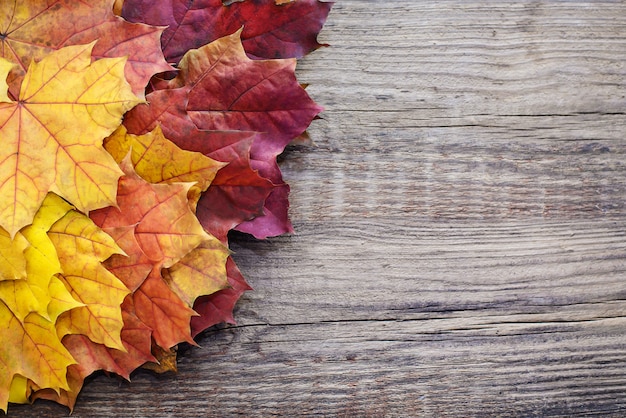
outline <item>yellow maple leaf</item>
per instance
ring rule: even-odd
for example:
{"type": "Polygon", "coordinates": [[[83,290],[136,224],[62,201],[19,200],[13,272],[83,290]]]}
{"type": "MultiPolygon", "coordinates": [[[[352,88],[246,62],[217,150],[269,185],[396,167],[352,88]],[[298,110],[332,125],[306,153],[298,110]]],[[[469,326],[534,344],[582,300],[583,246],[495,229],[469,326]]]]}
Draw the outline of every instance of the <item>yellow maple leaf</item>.
{"type": "Polygon", "coordinates": [[[67,367],[75,362],[72,356],[62,344],[57,334],[54,323],[35,313],[31,313],[22,321],[15,317],[13,313],[4,303],[0,302],[0,327],[3,331],[3,342],[0,346],[0,409],[6,411],[13,378],[18,375],[16,386],[24,379],[29,379],[40,387],[50,388],[56,391],[63,389],[69,389],[66,377],[67,367]]]}
{"type": "MultiPolygon", "coordinates": [[[[0,134],[3,145],[0,149],[0,224],[12,237],[22,227],[31,223],[34,215],[49,191],[53,191],[68,200],[83,212],[115,204],[117,182],[122,173],[115,161],[102,147],[102,141],[119,126],[123,114],[140,102],[124,78],[125,58],[108,58],[90,62],[93,43],[62,48],[30,66],[23,81],[17,102],[8,99],[5,81],[0,87],[0,134]]],[[[5,59],[0,59],[0,79],[6,80],[11,67],[5,59]]]]}
{"type": "Polygon", "coordinates": [[[226,163],[216,161],[198,152],[183,150],[164,136],[159,125],[152,131],[143,135],[136,135],[128,134],[126,128],[122,125],[109,137],[104,140],[104,147],[115,159],[120,164],[129,152],[136,173],[150,183],[194,182],[187,195],[194,210],[201,193],[207,189],[215,177],[218,170],[226,165],[226,163]]]}
{"type": "Polygon", "coordinates": [[[82,305],[72,297],[68,290],[63,286],[59,286],[59,281],[54,276],[62,272],[61,266],[56,249],[48,236],[51,226],[71,210],[72,206],[56,195],[49,192],[34,218],[32,224],[22,229],[15,237],[24,236],[30,244],[23,253],[26,259],[27,275],[26,280],[30,289],[45,309],[37,312],[53,321],[63,312],[82,305]]]}
{"type": "Polygon", "coordinates": [[[46,234],[50,226],[71,209],[70,205],[54,194],[49,194],[36,214],[32,224],[22,230],[11,240],[8,233],[0,227],[0,258],[2,266],[0,272],[0,299],[12,312],[15,317],[22,321],[27,315],[34,312],[47,319],[54,321],[61,312],[80,306],[64,287],[59,287],[55,280],[54,276],[62,271],[56,251],[52,242],[46,234]]]}
{"type": "MultiPolygon", "coordinates": [[[[14,259],[11,271],[20,271],[19,276],[2,277],[5,280],[0,281],[0,325],[3,331],[3,343],[12,344],[16,341],[21,341],[22,353],[7,349],[0,349],[0,402],[0,408],[5,408],[7,396],[9,401],[17,403],[28,402],[28,395],[33,381],[57,391],[67,386],[61,377],[65,375],[64,367],[75,362],[62,347],[55,325],[56,319],[62,313],[83,305],[74,299],[65,286],[55,275],[61,272],[61,267],[56,250],[47,233],[51,226],[67,213],[72,207],[56,195],[49,193],[34,217],[33,223],[16,234],[14,240],[10,240],[8,232],[0,228],[0,259],[7,260],[14,259]],[[41,368],[41,375],[34,371],[41,368]],[[50,372],[55,376],[46,376],[50,372]],[[24,359],[10,357],[13,355],[24,359]]],[[[6,266],[0,270],[6,276],[6,270],[10,268],[6,266]]]]}
{"type": "Polygon", "coordinates": [[[216,238],[206,240],[170,268],[163,271],[163,277],[170,287],[188,306],[193,307],[194,302],[198,297],[212,294],[229,286],[226,272],[226,261],[230,254],[229,250],[216,238]]]}
{"type": "Polygon", "coordinates": [[[58,277],[75,299],[85,305],[73,309],[60,315],[56,323],[57,331],[61,337],[67,334],[82,334],[94,342],[125,351],[120,336],[123,325],[122,313],[120,305],[130,292],[124,284],[100,263],[112,255],[123,253],[114,240],[97,226],[85,215],[76,211],[70,211],[50,228],[48,234],[57,251],[63,272],[58,277]]]}

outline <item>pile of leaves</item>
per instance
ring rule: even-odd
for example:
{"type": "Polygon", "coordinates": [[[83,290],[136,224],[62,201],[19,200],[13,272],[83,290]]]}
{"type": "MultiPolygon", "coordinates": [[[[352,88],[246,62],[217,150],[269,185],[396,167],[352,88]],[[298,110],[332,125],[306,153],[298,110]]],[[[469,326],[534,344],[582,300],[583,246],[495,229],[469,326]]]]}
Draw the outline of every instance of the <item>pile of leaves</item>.
{"type": "Polygon", "coordinates": [[[233,305],[248,286],[229,255],[227,234],[232,228],[262,239],[292,231],[287,215],[289,186],[282,179],[276,158],[293,139],[299,137],[321,110],[294,77],[296,59],[319,47],[317,36],[332,5],[316,0],[125,0],[18,0],[0,2],[0,325],[3,341],[0,345],[0,408],[6,411],[9,402],[26,403],[42,397],[72,407],[86,377],[99,369],[127,378],[134,369],[147,364],[164,371],[173,368],[174,347],[183,342],[194,344],[194,336],[216,323],[231,322],[233,305]]]}

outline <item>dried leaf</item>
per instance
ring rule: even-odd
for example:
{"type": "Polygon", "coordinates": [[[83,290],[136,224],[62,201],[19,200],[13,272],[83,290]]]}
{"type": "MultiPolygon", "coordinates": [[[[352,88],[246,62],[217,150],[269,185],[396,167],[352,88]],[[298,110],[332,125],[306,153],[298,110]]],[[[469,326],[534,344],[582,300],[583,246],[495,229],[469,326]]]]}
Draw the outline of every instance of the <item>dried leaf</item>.
{"type": "Polygon", "coordinates": [[[170,289],[161,276],[161,269],[172,267],[203,242],[210,241],[211,237],[206,233],[189,207],[187,196],[189,184],[180,183],[166,184],[151,184],[140,178],[134,171],[128,158],[122,161],[122,167],[126,174],[120,181],[118,193],[118,208],[108,208],[95,211],[90,214],[95,223],[108,231],[112,231],[117,238],[122,238],[118,243],[125,252],[130,255],[128,264],[124,265],[124,259],[117,257],[113,271],[121,271],[124,275],[120,278],[131,285],[134,290],[132,297],[135,313],[139,319],[151,329],[153,338],[158,345],[165,349],[184,341],[193,343],[190,333],[190,319],[195,313],[170,289]],[[152,267],[146,276],[145,271],[150,265],[152,267]],[[143,196],[139,201],[136,196],[143,196]]]}
{"type": "Polygon", "coordinates": [[[23,321],[19,320],[5,304],[0,301],[0,327],[3,331],[3,342],[0,346],[0,409],[6,411],[10,390],[14,375],[18,375],[31,380],[38,386],[49,388],[56,391],[69,388],[66,377],[67,367],[76,362],[58,338],[54,324],[48,320],[35,313],[29,314],[23,321]]]}
{"type": "Polygon", "coordinates": [[[224,322],[235,324],[232,312],[236,302],[244,292],[251,289],[244,279],[233,260],[229,258],[227,264],[227,272],[229,288],[220,291],[210,295],[199,298],[195,301],[194,309],[199,315],[192,318],[191,322],[192,334],[194,337],[211,326],[224,322]]]}
{"type": "Polygon", "coordinates": [[[188,254],[184,258],[162,273],[165,280],[178,297],[186,303],[189,307],[193,306],[195,301],[198,297],[212,294],[229,286],[226,274],[226,261],[230,254],[227,248],[218,240],[214,238],[205,241],[188,254]]]}
{"type": "Polygon", "coordinates": [[[151,330],[134,315],[132,303],[124,302],[122,314],[124,322],[121,337],[124,347],[124,351],[118,350],[94,343],[83,335],[68,335],[63,338],[63,343],[78,363],[74,365],[69,366],[67,376],[70,390],[62,390],[58,393],[49,389],[33,388],[34,393],[31,399],[46,399],[56,401],[73,409],[77,397],[82,387],[85,378],[97,370],[103,370],[117,374],[127,379],[131,378],[130,373],[138,367],[147,362],[156,360],[151,353],[151,330]]]}

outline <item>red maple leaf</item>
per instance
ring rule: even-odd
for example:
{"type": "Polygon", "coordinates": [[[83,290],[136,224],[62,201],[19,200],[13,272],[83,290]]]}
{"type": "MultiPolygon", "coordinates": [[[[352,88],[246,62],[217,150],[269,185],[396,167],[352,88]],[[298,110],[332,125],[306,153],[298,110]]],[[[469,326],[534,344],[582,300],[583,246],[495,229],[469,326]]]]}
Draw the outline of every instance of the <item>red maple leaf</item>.
{"type": "Polygon", "coordinates": [[[288,2],[271,0],[241,1],[203,0],[182,2],[178,0],[160,1],[157,6],[152,0],[125,0],[121,16],[132,22],[139,22],[157,26],[168,26],[162,37],[162,48],[169,63],[178,63],[186,52],[233,33],[243,27],[242,39],[246,51],[252,58],[299,58],[322,46],[317,41],[317,36],[333,4],[313,0],[299,0],[288,2]]]}
{"type": "MultiPolygon", "coordinates": [[[[219,156],[203,151],[198,145],[200,135],[207,141],[212,141],[208,134],[199,134],[200,131],[237,131],[257,133],[250,147],[250,167],[272,183],[273,189],[265,209],[265,216],[243,227],[248,232],[260,239],[292,231],[287,215],[287,200],[288,188],[283,181],[276,159],[290,141],[304,132],[310,123],[322,109],[313,102],[294,77],[295,60],[251,60],[245,54],[239,38],[239,32],[220,39],[197,50],[189,51],[181,62],[179,75],[172,80],[158,84],[158,89],[147,96],[149,105],[138,106],[126,115],[125,124],[129,132],[137,134],[144,133],[154,128],[157,123],[161,123],[164,135],[183,149],[191,149],[202,152],[215,159],[220,160],[219,156]]],[[[233,202],[245,201],[250,199],[239,193],[233,202]]],[[[214,183],[220,185],[221,171],[230,172],[224,169],[219,171],[214,183]]],[[[214,133],[213,138],[221,138],[223,134],[218,135],[214,133]]],[[[202,209],[197,214],[203,219],[202,209]]],[[[248,216],[240,221],[251,220],[248,216]]],[[[230,225],[221,230],[231,229],[230,225]]],[[[210,149],[216,148],[207,143],[210,149]]]]}

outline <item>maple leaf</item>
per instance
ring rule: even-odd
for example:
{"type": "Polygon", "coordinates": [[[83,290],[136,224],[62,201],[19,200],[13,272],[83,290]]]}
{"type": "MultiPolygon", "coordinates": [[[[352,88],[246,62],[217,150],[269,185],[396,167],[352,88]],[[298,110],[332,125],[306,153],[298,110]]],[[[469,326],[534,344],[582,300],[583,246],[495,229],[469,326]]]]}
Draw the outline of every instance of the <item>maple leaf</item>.
{"type": "Polygon", "coordinates": [[[137,317],[153,331],[152,336],[156,344],[166,350],[181,342],[185,342],[196,345],[190,333],[190,319],[197,314],[174,293],[162,278],[160,270],[154,268],[139,288],[132,295],[137,317]]]}
{"type": "Polygon", "coordinates": [[[236,302],[244,292],[252,289],[246,282],[233,260],[229,257],[226,267],[229,287],[207,296],[203,296],[197,299],[194,305],[194,310],[198,315],[191,318],[191,332],[194,337],[211,326],[224,322],[235,324],[232,312],[236,302]]]}
{"type": "Polygon", "coordinates": [[[55,322],[60,314],[74,308],[83,305],[72,297],[68,290],[56,276],[63,271],[54,244],[48,235],[49,229],[73,207],[53,193],[49,193],[44,200],[33,220],[32,224],[22,229],[15,237],[24,236],[30,244],[23,253],[26,259],[27,275],[26,280],[35,298],[47,310],[35,311],[55,322]]]}
{"type": "MultiPolygon", "coordinates": [[[[212,155],[197,146],[200,131],[228,131],[257,132],[250,149],[251,167],[283,191],[277,191],[273,201],[278,202],[275,208],[267,208],[272,215],[266,218],[262,229],[249,228],[249,232],[259,238],[291,231],[286,211],[288,190],[283,183],[276,157],[292,139],[302,134],[312,120],[322,109],[313,102],[303,88],[298,84],[294,74],[295,60],[251,60],[245,55],[238,32],[196,50],[189,51],[180,63],[180,72],[174,80],[158,85],[161,89],[153,92],[146,97],[151,106],[142,105],[135,108],[127,114],[124,124],[132,133],[142,133],[153,128],[158,123],[162,124],[164,135],[184,149],[198,150],[207,155],[212,155]],[[285,209],[281,211],[276,208],[282,205],[285,209]]],[[[208,134],[203,135],[209,141],[208,134]]]]}
{"type": "Polygon", "coordinates": [[[86,337],[81,335],[67,335],[61,341],[78,363],[68,366],[67,378],[69,389],[58,392],[51,389],[44,389],[36,387],[30,388],[34,392],[31,398],[52,400],[67,406],[72,410],[85,378],[98,370],[103,370],[117,374],[126,379],[130,379],[130,373],[138,367],[147,362],[156,360],[151,353],[151,330],[134,315],[132,305],[125,301],[122,312],[124,326],[120,335],[124,346],[124,351],[107,347],[101,344],[96,344],[86,337]]]}
{"type": "Polygon", "coordinates": [[[229,286],[226,274],[226,261],[230,254],[226,247],[218,239],[211,239],[203,242],[177,263],[162,272],[165,281],[176,294],[182,300],[191,308],[198,297],[212,294],[229,286]]]}
{"type": "Polygon", "coordinates": [[[66,213],[71,207],[55,195],[49,193],[36,215],[32,225],[25,228],[16,235],[13,240],[6,240],[9,236],[6,231],[0,228],[0,243],[5,244],[0,247],[0,257],[5,260],[3,278],[0,282],[0,299],[11,311],[16,318],[22,321],[31,313],[35,313],[54,323],[60,314],[64,312],[83,305],[72,297],[68,290],[54,276],[62,271],[55,248],[47,235],[50,226],[66,213]],[[11,267],[11,276],[7,277],[7,267],[11,267]],[[14,270],[19,264],[19,271],[14,270]]]}
{"type": "Polygon", "coordinates": [[[151,184],[140,178],[135,172],[130,161],[124,160],[121,165],[126,175],[120,179],[117,197],[117,207],[109,207],[91,212],[90,216],[99,227],[106,229],[134,226],[134,235],[140,247],[145,254],[153,263],[165,268],[170,267],[177,262],[198,245],[210,237],[202,228],[188,205],[187,192],[192,184],[186,183],[160,184],[151,184]],[[136,198],[142,196],[141,200],[136,198]]]}
{"type": "Polygon", "coordinates": [[[180,63],[180,74],[169,83],[174,87],[191,85],[185,110],[197,127],[206,130],[221,130],[234,129],[260,132],[251,147],[251,167],[275,184],[281,190],[273,190],[269,199],[273,206],[265,205],[266,215],[257,219],[255,224],[248,224],[246,231],[258,238],[263,238],[293,231],[287,216],[287,197],[289,188],[284,184],[276,158],[290,141],[304,132],[312,120],[322,109],[313,102],[295,78],[295,60],[275,60],[253,61],[246,57],[237,32],[196,50],[189,51],[180,63]],[[231,87],[224,90],[224,84],[231,87]],[[212,100],[207,103],[207,96],[212,100]]]}
{"type": "Polygon", "coordinates": [[[157,7],[151,0],[125,0],[121,15],[132,22],[140,22],[158,26],[168,26],[162,36],[162,48],[168,62],[177,63],[188,50],[196,48],[235,32],[243,26],[244,30],[242,36],[244,47],[251,57],[266,58],[299,58],[321,46],[317,41],[317,36],[333,4],[313,0],[299,0],[291,2],[267,0],[245,1],[199,0],[191,2],[182,2],[175,0],[160,1],[157,7]]]}
{"type": "Polygon", "coordinates": [[[76,362],[58,338],[54,324],[36,313],[29,314],[23,321],[18,319],[4,303],[0,302],[0,327],[3,331],[3,342],[0,346],[0,409],[6,411],[10,390],[14,376],[18,375],[24,378],[29,379],[39,386],[50,388],[56,391],[69,388],[67,382],[66,375],[67,367],[76,362]]]}
{"type": "MultiPolygon", "coordinates": [[[[54,52],[29,68],[23,82],[18,101],[0,103],[0,136],[3,140],[3,146],[0,150],[0,225],[13,236],[22,227],[32,222],[33,216],[50,190],[72,202],[83,212],[114,204],[118,178],[122,173],[113,159],[101,146],[102,140],[118,127],[124,113],[139,102],[123,76],[124,58],[104,59],[91,63],[92,44],[67,47],[54,52]]],[[[5,72],[0,78],[7,78],[5,72]]]]}
{"type": "MultiPolygon", "coordinates": [[[[104,258],[117,248],[104,233],[95,231],[95,227],[87,217],[72,210],[71,206],[54,194],[48,194],[30,225],[18,232],[13,240],[13,246],[0,248],[4,258],[19,248],[22,255],[19,264],[25,268],[19,276],[0,281],[0,301],[4,309],[0,309],[0,322],[4,321],[4,336],[6,341],[22,340],[21,348],[29,353],[18,361],[8,356],[9,352],[0,350],[0,364],[7,364],[5,372],[13,375],[5,378],[10,382],[9,401],[14,402],[26,402],[33,386],[47,388],[55,393],[69,386],[62,377],[67,373],[63,369],[75,363],[72,355],[62,349],[59,330],[65,316],[90,307],[87,303],[75,300],[62,276],[90,264],[98,263],[97,257],[104,258]],[[72,245],[69,237],[78,233],[82,245],[72,245]],[[36,368],[46,375],[46,379],[33,372],[36,368]],[[20,370],[12,370],[19,362],[23,363],[20,370]],[[93,237],[99,235],[105,242],[97,242],[93,237]],[[109,251],[102,247],[108,242],[109,251]],[[61,242],[57,238],[58,233],[62,235],[61,242]],[[70,228],[68,223],[73,224],[74,229],[70,228]]],[[[85,295],[81,291],[88,283],[77,283],[78,295],[85,295]]],[[[0,387],[0,401],[6,397],[6,388],[0,387]]],[[[105,293],[106,297],[97,299],[98,307],[111,295],[105,293]]],[[[0,229],[0,237],[8,237],[8,233],[0,229]]],[[[114,310],[120,311],[119,300],[114,310]]],[[[124,287],[124,294],[129,292],[124,287]]]]}
{"type": "Polygon", "coordinates": [[[201,244],[211,240],[210,236],[206,233],[189,207],[187,196],[190,183],[152,184],[140,178],[134,171],[130,161],[127,157],[122,162],[121,166],[126,174],[120,179],[117,200],[118,206],[93,211],[90,215],[96,224],[120,239],[118,243],[129,257],[126,265],[124,258],[118,257],[112,263],[112,271],[124,273],[120,278],[134,291],[131,296],[136,316],[152,330],[152,335],[156,343],[166,350],[183,341],[194,344],[190,332],[190,319],[195,313],[168,286],[161,275],[161,269],[171,267],[180,261],[201,244]],[[143,196],[139,201],[135,196],[143,196]]]}
{"type": "MultiPolygon", "coordinates": [[[[188,192],[188,198],[195,204],[201,192],[207,189],[219,169],[225,165],[196,152],[184,151],[163,136],[161,129],[157,126],[153,132],[138,136],[126,133],[125,127],[121,127],[105,141],[105,147],[120,163],[129,152],[136,172],[146,180],[152,183],[170,183],[179,181],[196,182],[188,192]]],[[[227,248],[214,238],[208,238],[182,259],[163,272],[166,281],[174,292],[191,307],[197,297],[213,293],[227,286],[225,267],[226,258],[230,255],[227,248]]],[[[140,264],[146,268],[150,265],[142,250],[133,249],[133,268],[140,268],[140,264]]],[[[127,236],[122,238],[123,231],[113,233],[121,239],[131,239],[127,236]]],[[[127,246],[135,247],[135,243],[126,243],[127,246]]]]}
{"type": "Polygon", "coordinates": [[[150,183],[161,183],[188,182],[195,183],[189,188],[188,197],[194,207],[202,192],[207,189],[215,177],[218,170],[226,165],[207,157],[201,153],[182,150],[164,136],[159,125],[154,130],[143,135],[135,135],[129,134],[124,126],[120,126],[111,136],[104,140],[104,148],[120,163],[129,153],[136,173],[150,183]]]}
{"type": "Polygon", "coordinates": [[[69,334],[80,334],[88,337],[94,342],[103,344],[109,347],[123,349],[120,334],[123,324],[120,306],[129,291],[123,283],[100,263],[121,250],[113,239],[98,227],[86,216],[75,211],[70,211],[52,226],[48,234],[58,253],[63,273],[59,274],[59,278],[75,299],[85,305],[66,312],[59,317],[56,324],[58,334],[62,336],[69,334]]]}
{"type": "MultiPolygon", "coordinates": [[[[120,164],[129,153],[135,172],[150,183],[194,182],[187,195],[193,209],[202,192],[207,189],[219,169],[225,165],[205,156],[201,153],[182,150],[164,137],[158,125],[154,131],[139,136],[128,134],[123,126],[105,140],[105,147],[120,164]]],[[[226,259],[229,255],[227,248],[216,239],[209,237],[179,261],[163,272],[165,280],[176,294],[191,307],[197,297],[210,294],[227,286],[225,266],[226,259]]],[[[135,268],[148,267],[147,258],[143,252],[135,249],[132,263],[135,268]]],[[[123,238],[124,231],[112,232],[123,240],[130,239],[129,235],[123,238]]],[[[135,243],[126,243],[127,246],[135,247],[135,243]]]]}
{"type": "Polygon", "coordinates": [[[16,88],[31,61],[42,59],[51,52],[70,45],[87,44],[97,40],[93,53],[94,58],[128,57],[125,69],[125,74],[135,94],[142,96],[146,85],[153,74],[172,69],[166,62],[160,48],[160,35],[164,29],[142,24],[132,24],[115,15],[112,10],[114,0],[94,0],[87,2],[76,0],[40,0],[27,2],[5,1],[0,3],[0,25],[2,35],[0,39],[0,56],[18,64],[12,83],[16,88]]]}
{"type": "Polygon", "coordinates": [[[250,148],[258,135],[245,132],[237,132],[201,131],[183,140],[185,148],[199,151],[220,161],[229,161],[228,165],[220,170],[209,188],[203,195],[198,203],[197,210],[198,218],[205,229],[222,241],[226,243],[228,231],[244,222],[264,215],[264,207],[266,200],[274,188],[274,183],[260,176],[258,172],[251,167],[250,154],[250,148]]]}
{"type": "Polygon", "coordinates": [[[150,106],[140,106],[128,113],[124,122],[129,131],[141,134],[161,126],[166,137],[184,149],[199,152],[218,161],[228,162],[228,165],[219,170],[207,191],[200,199],[197,209],[199,219],[205,229],[224,242],[227,232],[242,222],[262,215],[264,202],[274,186],[270,181],[261,177],[258,172],[250,167],[250,147],[257,134],[251,132],[229,131],[200,131],[185,113],[184,106],[187,100],[187,89],[156,90],[147,96],[150,106]]]}

